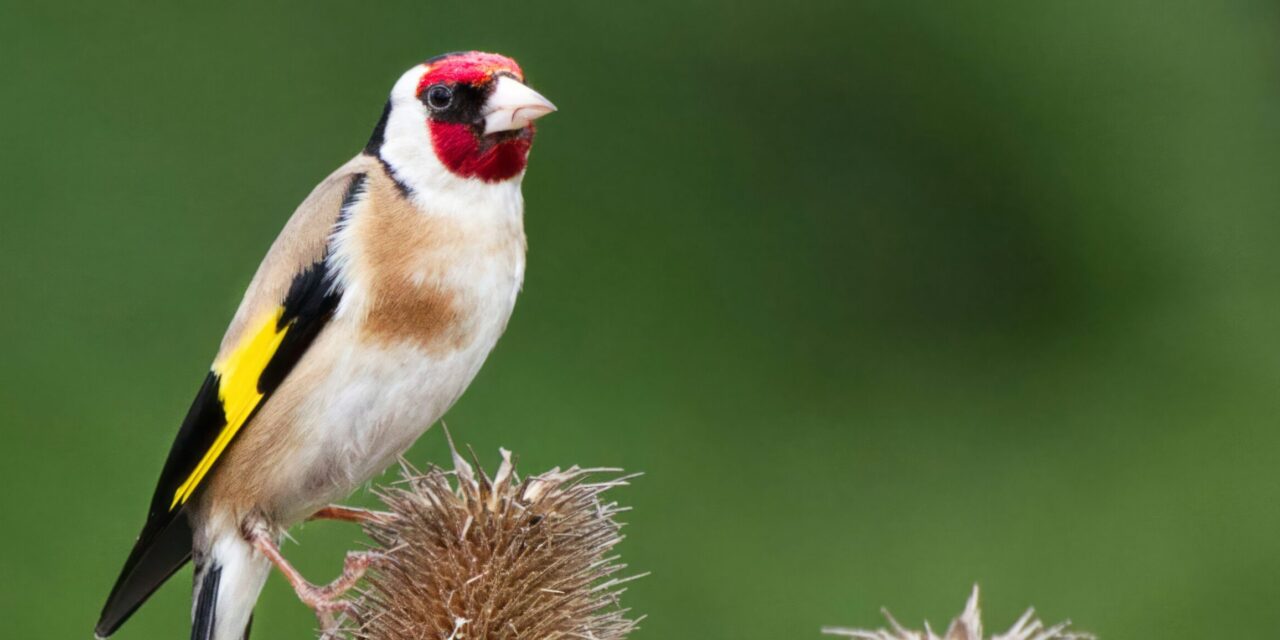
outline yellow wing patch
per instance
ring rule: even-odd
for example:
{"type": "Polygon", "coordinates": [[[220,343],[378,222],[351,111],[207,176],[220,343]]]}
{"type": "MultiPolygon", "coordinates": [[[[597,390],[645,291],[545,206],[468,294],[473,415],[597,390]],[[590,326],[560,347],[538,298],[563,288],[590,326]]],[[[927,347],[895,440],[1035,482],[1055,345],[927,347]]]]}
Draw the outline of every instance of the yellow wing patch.
{"type": "Polygon", "coordinates": [[[282,328],[278,325],[285,310],[281,307],[262,319],[254,332],[250,334],[224,359],[214,364],[213,370],[219,379],[219,397],[227,423],[195,468],[175,492],[170,511],[187,501],[216,461],[265,396],[258,389],[259,379],[280,345],[291,324],[282,328]]]}

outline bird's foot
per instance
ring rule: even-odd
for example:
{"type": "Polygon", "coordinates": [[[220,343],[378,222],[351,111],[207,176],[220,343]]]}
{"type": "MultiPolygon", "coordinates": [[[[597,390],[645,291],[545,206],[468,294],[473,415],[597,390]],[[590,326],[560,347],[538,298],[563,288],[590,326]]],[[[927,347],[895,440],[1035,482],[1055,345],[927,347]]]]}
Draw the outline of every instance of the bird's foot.
{"type": "Polygon", "coordinates": [[[339,577],[326,585],[316,585],[305,579],[282,555],[277,544],[266,533],[256,532],[250,535],[252,544],[278,568],[293,588],[299,599],[316,613],[320,626],[321,638],[336,638],[342,618],[352,613],[351,603],[341,597],[348,591],[353,588],[374,562],[384,557],[381,553],[370,551],[349,551],[344,561],[343,570],[339,577]]]}
{"type": "Polygon", "coordinates": [[[366,551],[354,551],[348,553],[345,559],[342,575],[322,587],[307,582],[294,588],[303,602],[314,609],[342,609],[345,602],[339,599],[356,584],[373,562],[383,557],[381,553],[366,551]]]}
{"type": "Polygon", "coordinates": [[[308,520],[333,520],[366,524],[382,524],[394,521],[397,516],[391,512],[377,511],[339,505],[329,505],[315,512],[308,520]]]}
{"type": "Polygon", "coordinates": [[[352,611],[352,604],[341,597],[355,586],[371,564],[382,556],[374,552],[349,552],[344,562],[343,571],[339,577],[324,586],[308,583],[295,586],[295,591],[302,602],[315,611],[323,638],[337,637],[337,632],[344,617],[349,617],[352,611]]]}

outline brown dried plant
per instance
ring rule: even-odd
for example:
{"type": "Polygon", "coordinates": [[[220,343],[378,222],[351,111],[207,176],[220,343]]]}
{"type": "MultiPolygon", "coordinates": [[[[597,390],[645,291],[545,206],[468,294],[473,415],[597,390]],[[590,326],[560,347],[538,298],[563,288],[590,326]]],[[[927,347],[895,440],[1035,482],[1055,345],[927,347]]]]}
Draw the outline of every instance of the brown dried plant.
{"type": "MultiPolygon", "coordinates": [[[[869,630],[828,627],[822,629],[823,633],[861,640],[983,640],[984,636],[979,605],[979,591],[976,584],[961,616],[952,620],[945,633],[939,637],[930,627],[929,623],[925,621],[923,631],[909,630],[901,624],[886,610],[881,610],[892,629],[869,630]]],[[[1036,617],[1033,608],[1029,608],[1006,633],[991,636],[990,640],[1093,640],[1094,636],[1086,633],[1069,631],[1070,620],[1048,627],[1036,617]]]]}
{"type": "Polygon", "coordinates": [[[601,498],[603,491],[626,484],[630,476],[617,476],[617,469],[557,469],[520,479],[509,451],[501,450],[503,460],[493,478],[475,470],[454,450],[452,472],[434,466],[421,473],[404,464],[402,481],[377,493],[394,516],[366,524],[365,531],[386,557],[376,564],[353,599],[347,636],[367,640],[557,639],[561,638],[622,639],[638,625],[618,603],[625,582],[641,576],[617,577],[626,568],[611,551],[623,538],[616,515],[626,509],[601,498]],[[613,474],[609,480],[587,481],[598,474],[613,474]]]}

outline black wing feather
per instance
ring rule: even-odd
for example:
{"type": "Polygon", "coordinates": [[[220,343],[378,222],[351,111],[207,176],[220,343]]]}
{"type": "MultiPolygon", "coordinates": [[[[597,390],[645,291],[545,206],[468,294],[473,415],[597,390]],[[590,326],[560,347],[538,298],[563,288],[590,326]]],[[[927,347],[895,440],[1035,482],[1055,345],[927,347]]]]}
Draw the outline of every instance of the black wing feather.
{"type": "MultiPolygon", "coordinates": [[[[109,636],[166,580],[190,559],[192,550],[192,532],[187,513],[187,503],[171,509],[174,494],[199,463],[227,423],[219,392],[220,377],[211,372],[202,385],[180,428],[167,458],[152,498],[147,520],[107,600],[95,631],[100,638],[109,636]]],[[[332,316],[341,297],[341,293],[328,266],[327,255],[294,276],[284,302],[279,327],[289,329],[259,377],[257,387],[265,395],[256,408],[261,408],[299,361],[332,316]]],[[[361,173],[353,176],[344,195],[338,225],[349,213],[349,209],[363,189],[368,176],[361,173]]]]}

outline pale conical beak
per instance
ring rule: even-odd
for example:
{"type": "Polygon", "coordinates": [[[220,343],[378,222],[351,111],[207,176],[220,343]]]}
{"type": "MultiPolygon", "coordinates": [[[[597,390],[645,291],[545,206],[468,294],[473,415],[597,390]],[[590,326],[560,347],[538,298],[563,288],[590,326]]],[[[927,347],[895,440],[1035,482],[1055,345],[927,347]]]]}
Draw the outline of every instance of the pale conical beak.
{"type": "Polygon", "coordinates": [[[555,106],[547,99],[524,84],[509,76],[500,76],[482,111],[484,119],[484,135],[500,132],[522,129],[533,121],[556,110],[555,106]]]}

